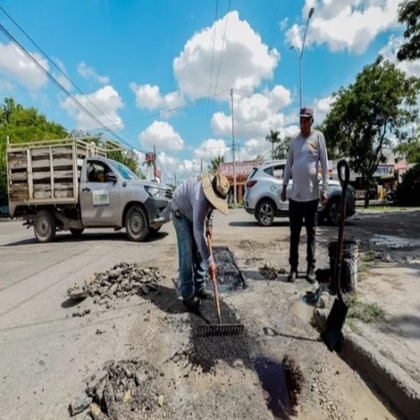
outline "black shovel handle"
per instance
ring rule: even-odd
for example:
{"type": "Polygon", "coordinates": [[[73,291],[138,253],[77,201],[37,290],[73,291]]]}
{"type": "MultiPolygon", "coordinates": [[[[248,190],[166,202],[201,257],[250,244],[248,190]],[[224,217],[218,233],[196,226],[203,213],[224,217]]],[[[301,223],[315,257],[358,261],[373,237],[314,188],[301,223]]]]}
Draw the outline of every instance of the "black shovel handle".
{"type": "Polygon", "coordinates": [[[337,294],[339,300],[343,302],[341,286],[342,260],[343,247],[344,237],[344,229],[346,213],[347,192],[350,176],[350,170],[348,162],[344,158],[338,162],[337,167],[338,176],[342,187],[342,190],[340,206],[339,233],[338,238],[337,251],[335,271],[335,286],[337,294]],[[344,177],[343,179],[342,170],[344,167],[344,177]]]}

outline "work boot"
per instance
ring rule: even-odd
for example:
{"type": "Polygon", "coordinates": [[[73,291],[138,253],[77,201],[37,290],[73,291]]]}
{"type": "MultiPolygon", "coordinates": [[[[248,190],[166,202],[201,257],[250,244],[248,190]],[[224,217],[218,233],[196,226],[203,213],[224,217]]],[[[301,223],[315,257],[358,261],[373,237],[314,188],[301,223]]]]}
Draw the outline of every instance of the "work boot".
{"type": "Polygon", "coordinates": [[[296,281],[297,277],[297,270],[293,269],[291,269],[287,278],[287,281],[293,283],[296,281]]]}
{"type": "Polygon", "coordinates": [[[197,315],[200,311],[200,306],[201,302],[199,298],[195,296],[190,297],[192,298],[185,299],[184,297],[183,302],[189,312],[196,313],[197,315]]]}
{"type": "Polygon", "coordinates": [[[309,283],[314,284],[316,282],[316,278],[315,271],[313,266],[310,266],[309,268],[308,266],[306,278],[309,283]]]}
{"type": "Polygon", "coordinates": [[[204,300],[209,300],[214,298],[214,293],[209,290],[205,289],[207,288],[202,288],[202,289],[196,292],[195,295],[198,298],[204,300]]]}

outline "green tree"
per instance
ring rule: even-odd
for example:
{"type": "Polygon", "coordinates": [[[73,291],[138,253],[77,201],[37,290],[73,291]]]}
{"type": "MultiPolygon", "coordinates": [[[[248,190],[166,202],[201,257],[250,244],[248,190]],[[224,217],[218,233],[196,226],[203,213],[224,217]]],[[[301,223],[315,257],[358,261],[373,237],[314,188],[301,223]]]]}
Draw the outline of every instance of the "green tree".
{"type": "Polygon", "coordinates": [[[223,163],[224,163],[224,156],[219,155],[210,160],[210,165],[208,165],[208,169],[211,174],[215,174],[218,170],[219,166],[223,163]]]}
{"type": "MultiPolygon", "coordinates": [[[[370,186],[372,182],[372,176],[380,162],[385,161],[384,147],[390,144],[389,135],[394,134],[399,139],[407,141],[409,134],[406,130],[407,126],[415,121],[418,113],[415,107],[419,85],[418,78],[408,77],[393,64],[379,56],[373,64],[368,65],[356,76],[356,80],[346,88],[341,88],[335,95],[335,101],[324,123],[324,133],[328,142],[329,150],[336,150],[350,158],[350,165],[355,172],[360,173],[365,185],[370,186]]],[[[365,197],[365,207],[369,204],[368,187],[365,197]]]]}
{"type": "Polygon", "coordinates": [[[48,121],[45,115],[39,113],[38,110],[32,107],[26,108],[19,104],[16,104],[13,98],[5,98],[4,103],[0,105],[0,202],[7,202],[7,184],[6,161],[6,150],[7,136],[9,136],[10,142],[15,143],[36,141],[37,140],[58,139],[67,137],[67,132],[63,126],[54,122],[48,121]]]}
{"type": "Polygon", "coordinates": [[[279,144],[276,147],[272,153],[272,157],[277,160],[282,159],[286,159],[287,157],[288,152],[290,144],[291,137],[290,136],[286,136],[285,138],[279,140],[279,144]]]}
{"type": "Polygon", "coordinates": [[[253,160],[258,161],[265,161],[266,159],[263,155],[259,154],[255,157],[255,159],[253,160]]]}
{"type": "Polygon", "coordinates": [[[418,129],[415,137],[404,142],[399,143],[394,149],[394,153],[405,158],[408,163],[420,163],[420,134],[418,129]]]}
{"type": "Polygon", "coordinates": [[[265,139],[269,142],[270,142],[272,146],[271,149],[271,156],[273,160],[274,158],[274,154],[275,144],[279,143],[281,141],[280,136],[280,132],[275,130],[271,130],[270,128],[270,133],[266,135],[265,139]]]}
{"type": "Polygon", "coordinates": [[[398,18],[399,23],[407,25],[403,35],[405,42],[400,47],[397,53],[398,60],[403,61],[407,60],[409,61],[419,59],[420,57],[420,0],[405,0],[399,5],[398,18]]]}

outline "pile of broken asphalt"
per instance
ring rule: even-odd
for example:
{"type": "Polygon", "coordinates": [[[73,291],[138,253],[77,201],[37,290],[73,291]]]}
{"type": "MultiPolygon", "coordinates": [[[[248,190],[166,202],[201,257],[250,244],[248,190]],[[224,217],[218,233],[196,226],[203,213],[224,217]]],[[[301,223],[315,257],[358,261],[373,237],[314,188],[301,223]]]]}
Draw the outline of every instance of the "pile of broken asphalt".
{"type": "Polygon", "coordinates": [[[142,414],[148,415],[158,411],[162,411],[165,404],[165,398],[156,384],[156,378],[163,373],[143,360],[132,359],[118,362],[111,361],[107,362],[101,371],[91,376],[87,382],[85,392],[69,405],[69,412],[72,417],[89,409],[85,419],[102,420],[108,419],[117,420],[121,418],[127,419],[138,418],[142,414]]]}

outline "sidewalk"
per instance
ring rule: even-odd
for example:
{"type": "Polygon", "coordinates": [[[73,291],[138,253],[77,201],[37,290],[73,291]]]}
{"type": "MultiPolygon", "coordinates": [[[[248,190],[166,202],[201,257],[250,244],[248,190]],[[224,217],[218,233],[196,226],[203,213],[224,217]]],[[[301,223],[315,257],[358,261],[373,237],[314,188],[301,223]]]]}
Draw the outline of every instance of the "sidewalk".
{"type": "Polygon", "coordinates": [[[358,284],[358,296],[370,303],[376,302],[385,312],[385,320],[376,325],[366,324],[353,319],[356,332],[370,342],[384,356],[391,360],[403,369],[414,380],[420,385],[420,264],[383,263],[370,269],[365,274],[365,278],[358,284]]]}

